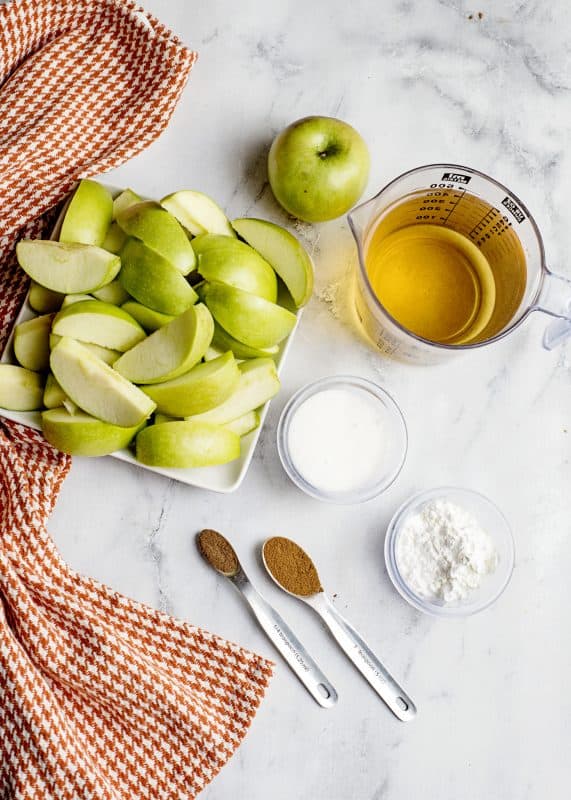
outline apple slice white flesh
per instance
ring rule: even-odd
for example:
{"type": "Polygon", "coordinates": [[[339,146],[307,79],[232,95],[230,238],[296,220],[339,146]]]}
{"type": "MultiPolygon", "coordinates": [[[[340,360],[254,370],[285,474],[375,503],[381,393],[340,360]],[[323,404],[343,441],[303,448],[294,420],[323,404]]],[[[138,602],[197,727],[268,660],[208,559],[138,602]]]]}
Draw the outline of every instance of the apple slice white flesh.
{"type": "Polygon", "coordinates": [[[98,358],[79,342],[64,336],[52,351],[50,361],[51,370],[66,395],[85,412],[106,422],[123,427],[132,427],[141,424],[155,410],[155,404],[151,399],[111,367],[98,358]]]}
{"type": "MultiPolygon", "coordinates": [[[[83,346],[89,350],[93,354],[105,363],[111,365],[115,363],[122,354],[118,351],[87,342],[81,342],[83,346]]],[[[52,333],[50,335],[50,348],[53,350],[62,337],[52,333]]]]}
{"type": "Polygon", "coordinates": [[[87,342],[121,352],[127,351],[146,338],[145,330],[123,309],[111,304],[94,299],[72,304],[59,312],[54,318],[52,330],[55,335],[70,337],[83,342],[87,342]]]}
{"type": "Polygon", "coordinates": [[[168,261],[136,239],[130,238],[125,245],[121,254],[122,269],[120,275],[121,284],[130,295],[142,304],[159,312],[175,316],[181,314],[197,301],[197,295],[181,273],[168,261]]]}
{"type": "Polygon", "coordinates": [[[277,302],[277,279],[273,269],[254,249],[236,239],[216,234],[203,234],[192,240],[192,247],[198,258],[198,270],[206,281],[219,281],[259,296],[271,302],[277,302]]]}
{"type": "Polygon", "coordinates": [[[217,322],[234,338],[252,347],[263,348],[276,345],[290,334],[296,323],[296,316],[284,308],[257,296],[220,282],[214,281],[206,284],[203,290],[206,304],[217,322]]]}
{"type": "Polygon", "coordinates": [[[140,384],[154,384],[173,379],[188,371],[201,360],[212,339],[214,325],[211,314],[203,304],[193,306],[169,323],[153,333],[122,356],[114,365],[114,369],[130,381],[140,384]]]}
{"type": "Polygon", "coordinates": [[[72,455],[87,456],[102,456],[110,454],[120,449],[127,447],[139,430],[141,426],[122,427],[102,421],[90,415],[78,410],[72,414],[62,407],[42,412],[42,430],[47,441],[59,450],[72,455]]]}
{"type": "Polygon", "coordinates": [[[253,410],[224,425],[226,428],[236,433],[241,437],[254,430],[260,425],[260,415],[257,410],[253,410]]]}
{"type": "Polygon", "coordinates": [[[312,260],[300,242],[289,231],[271,222],[253,218],[235,219],[232,224],[236,232],[270,264],[286,286],[296,306],[301,308],[310,298],[313,290],[314,276],[314,270],[312,260]]]}
{"type": "Polygon", "coordinates": [[[88,245],[102,246],[112,219],[113,203],[111,195],[105,187],[95,181],[87,180],[81,180],[70,201],[66,211],[61,228],[59,238],[59,242],[67,242],[82,243],[88,245]]]}
{"type": "Polygon", "coordinates": [[[63,301],[65,296],[60,293],[52,291],[40,285],[33,280],[30,285],[28,300],[30,307],[39,314],[51,313],[59,310],[63,301]]]}
{"type": "Polygon", "coordinates": [[[172,321],[175,317],[172,315],[167,315],[149,308],[133,300],[129,300],[122,305],[122,308],[128,313],[148,332],[153,332],[157,330],[172,321]]]}
{"type": "Polygon", "coordinates": [[[235,339],[222,328],[219,324],[215,324],[215,328],[212,343],[213,347],[223,352],[231,350],[237,359],[244,359],[275,356],[279,351],[279,346],[275,345],[267,348],[257,348],[251,347],[235,339]]]}
{"type": "Polygon", "coordinates": [[[205,233],[211,233],[234,237],[235,233],[222,209],[208,196],[200,192],[191,190],[182,190],[166,196],[159,203],[176,218],[185,229],[195,236],[205,233]]]}
{"type": "Polygon", "coordinates": [[[221,426],[187,421],[174,421],[168,423],[150,426],[142,430],[136,437],[136,457],[140,462],[150,466],[184,468],[191,468],[211,466],[230,462],[240,456],[240,437],[235,433],[221,426]]]}
{"type": "Polygon", "coordinates": [[[130,299],[130,295],[125,290],[118,279],[117,279],[99,289],[92,292],[93,296],[97,299],[116,306],[121,306],[130,299]]]}
{"type": "Polygon", "coordinates": [[[55,378],[52,373],[48,373],[44,389],[43,398],[43,405],[48,409],[61,407],[67,398],[67,396],[55,378]]]}
{"type": "Polygon", "coordinates": [[[142,201],[142,198],[132,190],[127,188],[114,198],[113,203],[112,219],[116,220],[119,214],[121,213],[131,206],[136,204],[142,201]]]}
{"type": "Polygon", "coordinates": [[[141,241],[152,250],[158,253],[181,272],[185,276],[196,267],[197,259],[186,233],[175,217],[158,204],[152,201],[145,201],[128,207],[117,215],[117,223],[126,234],[136,238],[141,241]]]}
{"type": "Polygon", "coordinates": [[[233,354],[229,352],[211,361],[198,364],[190,370],[177,378],[158,384],[140,387],[156,404],[158,412],[177,417],[184,417],[204,412],[221,404],[231,395],[239,382],[240,372],[233,354]]]}
{"type": "Polygon", "coordinates": [[[249,360],[239,364],[240,378],[237,387],[225,402],[206,412],[188,418],[193,420],[215,424],[225,425],[260,407],[279,391],[280,385],[274,360],[267,358],[249,360]]]}
{"type": "Polygon", "coordinates": [[[42,407],[43,400],[44,380],[39,374],[19,366],[2,363],[0,367],[0,408],[13,411],[33,411],[42,407]]]}
{"type": "Polygon", "coordinates": [[[48,314],[33,318],[19,324],[15,327],[13,343],[14,353],[20,365],[30,370],[40,372],[48,370],[49,366],[50,346],[49,342],[50,332],[54,315],[48,314]]]}
{"type": "Polygon", "coordinates": [[[117,275],[121,267],[121,258],[98,247],[90,245],[36,239],[19,241],[16,250],[18,263],[33,280],[48,289],[65,294],[88,293],[112,281],[117,275]]]}
{"type": "Polygon", "coordinates": [[[81,302],[88,300],[93,300],[94,296],[90,294],[77,293],[79,294],[73,294],[65,295],[62,302],[61,306],[61,310],[64,309],[73,304],[81,302]]]}

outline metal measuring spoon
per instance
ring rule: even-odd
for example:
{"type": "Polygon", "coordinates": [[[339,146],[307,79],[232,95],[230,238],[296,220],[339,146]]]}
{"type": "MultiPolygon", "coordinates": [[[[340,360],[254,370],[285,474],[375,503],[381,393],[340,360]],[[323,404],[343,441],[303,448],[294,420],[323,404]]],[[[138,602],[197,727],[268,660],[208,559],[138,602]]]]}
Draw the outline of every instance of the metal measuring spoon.
{"type": "Polygon", "coordinates": [[[355,629],[342,616],[336,609],[322,588],[316,568],[311,559],[299,545],[284,537],[273,537],[265,541],[262,550],[263,562],[269,574],[281,589],[308,604],[320,615],[343,650],[397,718],[403,721],[411,721],[417,713],[416,705],[395,680],[355,629]],[[282,555],[285,546],[292,556],[284,569],[284,559],[271,558],[281,549],[282,555]],[[299,580],[299,585],[304,585],[305,591],[298,593],[293,590],[291,578],[294,573],[299,580]]]}
{"type": "Polygon", "coordinates": [[[199,551],[203,557],[217,572],[230,580],[246,599],[263,630],[281,654],[287,663],[318,704],[326,709],[336,704],[338,697],[336,690],[304,647],[300,641],[281,616],[256,590],[245,573],[231,544],[226,538],[216,531],[205,529],[197,535],[197,543],[199,551]]]}

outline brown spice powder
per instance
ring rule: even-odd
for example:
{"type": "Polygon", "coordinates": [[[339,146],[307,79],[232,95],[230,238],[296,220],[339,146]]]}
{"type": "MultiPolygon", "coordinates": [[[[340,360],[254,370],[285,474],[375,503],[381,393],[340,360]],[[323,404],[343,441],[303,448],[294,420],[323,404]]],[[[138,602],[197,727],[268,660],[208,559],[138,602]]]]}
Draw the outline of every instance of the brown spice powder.
{"type": "Polygon", "coordinates": [[[309,596],[323,591],[317,571],[315,566],[310,558],[301,547],[291,540],[284,537],[272,537],[265,542],[263,548],[264,561],[268,569],[274,578],[286,591],[299,596],[309,596]]]}
{"type": "Polygon", "coordinates": [[[197,535],[198,548],[201,554],[212,567],[221,573],[227,576],[235,575],[239,568],[239,562],[234,550],[228,541],[221,534],[214,530],[206,529],[197,535]]]}

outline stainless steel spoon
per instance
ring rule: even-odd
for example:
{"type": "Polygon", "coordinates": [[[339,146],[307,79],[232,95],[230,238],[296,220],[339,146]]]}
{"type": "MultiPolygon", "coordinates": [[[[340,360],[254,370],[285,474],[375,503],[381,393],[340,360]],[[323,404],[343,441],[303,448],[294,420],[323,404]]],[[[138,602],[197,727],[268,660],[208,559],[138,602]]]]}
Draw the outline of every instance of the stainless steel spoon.
{"type": "Polygon", "coordinates": [[[217,572],[225,577],[242,593],[264,631],[290,667],[317,703],[324,708],[330,708],[336,704],[338,695],[334,687],[281,616],[256,590],[246,575],[230,542],[218,532],[204,529],[197,537],[197,545],[202,556],[217,572]]]}
{"type": "Polygon", "coordinates": [[[280,588],[308,604],[320,615],[345,653],[374,689],[397,718],[402,721],[410,721],[416,716],[417,710],[415,704],[392,676],[356,630],[352,626],[336,609],[322,588],[317,571],[311,559],[299,545],[284,537],[273,537],[265,541],[262,550],[263,562],[269,574],[280,588]],[[292,556],[288,561],[287,571],[281,567],[286,550],[292,556]],[[305,585],[306,591],[297,593],[292,591],[293,585],[305,585]],[[294,569],[299,580],[294,584],[291,580],[294,569]],[[279,559],[272,558],[278,551],[278,547],[281,552],[279,559]]]}

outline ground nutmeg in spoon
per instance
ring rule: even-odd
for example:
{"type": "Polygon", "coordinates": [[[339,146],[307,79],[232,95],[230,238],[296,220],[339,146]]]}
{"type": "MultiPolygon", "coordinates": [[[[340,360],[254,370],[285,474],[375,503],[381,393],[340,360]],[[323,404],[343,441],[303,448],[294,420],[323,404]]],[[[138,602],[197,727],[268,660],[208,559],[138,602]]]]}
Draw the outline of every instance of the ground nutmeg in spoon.
{"type": "Polygon", "coordinates": [[[231,576],[237,573],[239,566],[239,562],[234,550],[226,538],[216,531],[211,529],[204,529],[197,537],[198,549],[205,560],[216,570],[226,576],[231,576]]]}
{"type": "Polygon", "coordinates": [[[273,537],[264,542],[263,553],[265,564],[274,578],[284,589],[292,594],[300,596],[310,596],[323,591],[317,571],[309,556],[293,541],[284,537],[273,537]]]}

